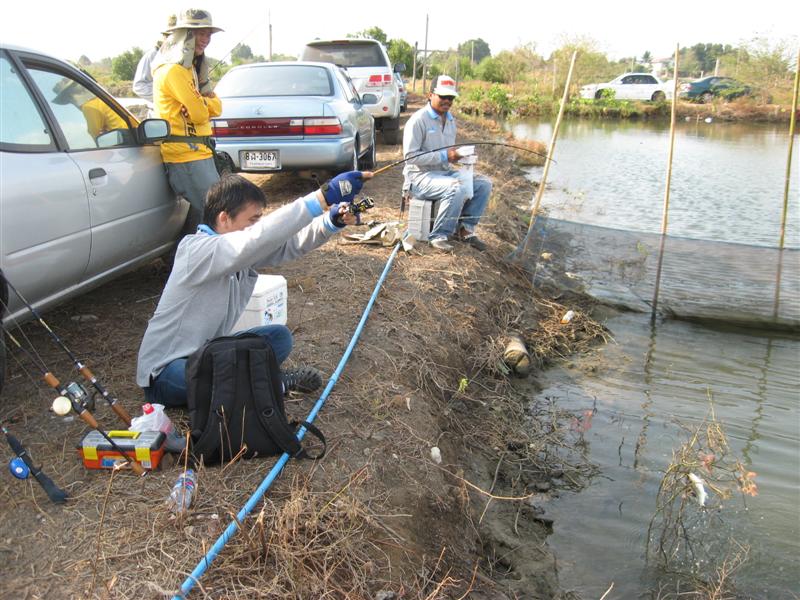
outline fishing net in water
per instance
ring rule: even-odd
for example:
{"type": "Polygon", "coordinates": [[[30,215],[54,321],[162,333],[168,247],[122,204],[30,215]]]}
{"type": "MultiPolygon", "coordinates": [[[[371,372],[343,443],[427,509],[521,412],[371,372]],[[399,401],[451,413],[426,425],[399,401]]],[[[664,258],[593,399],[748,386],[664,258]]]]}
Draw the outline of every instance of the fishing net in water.
{"type": "MultiPolygon", "coordinates": [[[[660,314],[681,318],[720,321],[745,325],[800,329],[800,250],[773,248],[742,244],[666,236],[657,308],[660,314]]],[[[614,229],[538,216],[525,255],[519,257],[530,271],[536,287],[553,286],[583,292],[608,303],[643,312],[651,313],[661,241],[661,234],[614,229]]]]}

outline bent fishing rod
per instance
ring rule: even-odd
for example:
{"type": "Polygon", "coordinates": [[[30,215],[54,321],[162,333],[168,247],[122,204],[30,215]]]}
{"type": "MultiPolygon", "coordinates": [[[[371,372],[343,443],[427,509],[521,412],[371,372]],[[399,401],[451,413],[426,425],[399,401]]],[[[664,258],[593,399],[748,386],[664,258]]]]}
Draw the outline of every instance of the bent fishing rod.
{"type": "Polygon", "coordinates": [[[131,416],[119,402],[117,398],[111,395],[103,385],[98,380],[91,370],[77,358],[77,357],[65,344],[55,332],[51,329],[38,312],[22,295],[13,285],[5,275],[0,270],[0,276],[8,286],[24,304],[33,316],[48,333],[55,343],[67,354],[83,377],[99,392],[114,412],[128,428],[131,423],[131,416]]]}
{"type": "Polygon", "coordinates": [[[476,145],[504,146],[536,155],[546,160],[557,164],[555,160],[550,159],[549,156],[529,149],[504,142],[476,141],[469,141],[460,143],[444,146],[430,150],[416,153],[412,156],[398,160],[376,170],[372,171],[374,176],[417,157],[451,148],[476,145]]]}
{"type": "Polygon", "coordinates": [[[20,343],[10,332],[6,331],[5,333],[15,346],[26,355],[31,362],[41,371],[44,381],[52,388],[69,401],[70,407],[88,426],[99,433],[111,446],[130,466],[137,475],[144,476],[147,472],[139,463],[131,459],[107,433],[101,429],[97,421],[89,410],[79,402],[74,393],[64,386],[52,372],[48,370],[42,359],[35,356],[20,343]]]}
{"type": "Polygon", "coordinates": [[[30,472],[44,490],[51,501],[55,504],[62,504],[66,502],[68,495],[65,491],[61,489],[43,472],[41,467],[36,467],[30,455],[27,450],[17,438],[4,426],[0,426],[0,428],[5,435],[9,445],[16,456],[22,460],[28,468],[30,472]]]}

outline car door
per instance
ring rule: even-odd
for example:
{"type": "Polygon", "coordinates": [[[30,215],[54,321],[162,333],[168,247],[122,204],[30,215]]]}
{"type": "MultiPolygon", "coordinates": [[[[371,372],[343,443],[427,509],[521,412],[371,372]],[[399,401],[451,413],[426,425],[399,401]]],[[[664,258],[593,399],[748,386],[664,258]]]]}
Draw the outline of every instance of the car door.
{"type": "Polygon", "coordinates": [[[174,195],[169,187],[159,148],[155,145],[139,145],[135,132],[138,123],[134,117],[116,105],[97,85],[80,73],[66,70],[57,62],[34,56],[21,57],[29,77],[58,127],[67,156],[81,173],[88,203],[91,238],[91,249],[82,280],[87,282],[121,269],[145,257],[163,252],[173,243],[186,209],[174,195]]]}
{"type": "Polygon", "coordinates": [[[374,136],[374,120],[363,105],[354,84],[348,75],[340,70],[337,70],[336,74],[346,99],[351,104],[353,108],[356,121],[356,125],[362,145],[361,150],[371,147],[375,143],[374,136]]]}
{"type": "Polygon", "coordinates": [[[638,78],[638,90],[637,99],[646,100],[650,100],[655,92],[661,90],[658,82],[655,77],[648,75],[640,75],[638,78]]]}
{"type": "Polygon", "coordinates": [[[636,85],[636,77],[632,75],[628,75],[619,80],[613,87],[616,99],[630,99],[634,97],[634,92],[636,85]]]}
{"type": "MultiPolygon", "coordinates": [[[[91,249],[90,214],[86,189],[81,171],[70,156],[60,151],[53,124],[37,99],[24,75],[24,69],[11,52],[0,51],[0,87],[2,94],[0,105],[0,159],[2,163],[2,176],[0,180],[0,267],[11,282],[32,303],[43,307],[62,291],[77,285],[86,270],[91,249]]],[[[10,293],[9,315],[13,318],[24,310],[21,301],[10,293]]]]}

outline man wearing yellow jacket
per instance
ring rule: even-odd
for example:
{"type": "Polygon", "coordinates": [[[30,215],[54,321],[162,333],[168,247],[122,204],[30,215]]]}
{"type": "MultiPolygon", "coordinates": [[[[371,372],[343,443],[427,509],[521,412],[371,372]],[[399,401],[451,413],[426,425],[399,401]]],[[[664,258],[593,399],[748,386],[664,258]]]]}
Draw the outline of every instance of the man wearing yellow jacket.
{"type": "Polygon", "coordinates": [[[210,12],[198,9],[188,9],[179,14],[175,25],[167,30],[169,34],[152,63],[154,113],[170,123],[171,135],[162,143],[161,150],[172,191],[188,200],[192,207],[187,218],[187,230],[191,232],[200,220],[207,191],[219,178],[213,158],[211,118],[221,114],[221,101],[213,92],[209,78],[208,62],[204,54],[212,34],[223,30],[213,26],[210,12]]]}

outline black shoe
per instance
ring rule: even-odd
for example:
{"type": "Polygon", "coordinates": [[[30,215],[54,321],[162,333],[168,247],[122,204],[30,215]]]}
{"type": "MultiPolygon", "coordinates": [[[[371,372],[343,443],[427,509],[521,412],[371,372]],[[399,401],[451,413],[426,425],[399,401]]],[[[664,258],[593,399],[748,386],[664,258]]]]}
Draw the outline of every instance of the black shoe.
{"type": "Polygon", "coordinates": [[[281,372],[281,378],[285,392],[296,391],[303,393],[308,393],[317,390],[322,384],[322,375],[320,371],[312,367],[308,366],[281,372]]]}

